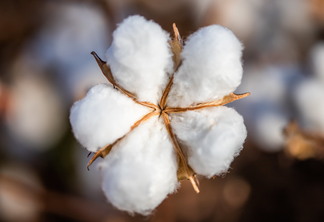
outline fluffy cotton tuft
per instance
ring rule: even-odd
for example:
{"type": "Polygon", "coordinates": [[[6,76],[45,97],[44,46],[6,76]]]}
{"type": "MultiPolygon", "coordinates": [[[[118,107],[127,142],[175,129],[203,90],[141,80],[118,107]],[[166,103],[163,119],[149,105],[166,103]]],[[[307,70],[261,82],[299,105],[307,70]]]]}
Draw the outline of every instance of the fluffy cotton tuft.
{"type": "Polygon", "coordinates": [[[127,133],[132,125],[149,111],[148,109],[135,103],[129,98],[123,95],[118,91],[114,89],[111,85],[99,84],[90,89],[86,96],[81,100],[75,103],[71,109],[70,120],[74,134],[78,141],[91,152],[95,152],[100,148],[113,142],[120,137],[127,133]]]}
{"type": "Polygon", "coordinates": [[[221,174],[227,171],[235,156],[239,154],[247,134],[243,119],[234,109],[222,106],[220,107],[210,108],[199,111],[192,111],[174,115],[172,118],[172,126],[174,129],[177,136],[187,151],[189,164],[196,173],[209,177],[221,174]]]}
{"type": "Polygon", "coordinates": [[[156,116],[142,124],[128,135],[124,140],[114,147],[110,154],[106,158],[102,166],[103,178],[103,183],[102,187],[109,201],[118,209],[125,210],[131,213],[140,213],[146,216],[165,199],[168,194],[174,192],[178,185],[177,176],[177,159],[165,128],[156,116]]]}
{"type": "Polygon", "coordinates": [[[226,95],[234,91],[241,82],[242,74],[241,53],[242,55],[242,45],[232,32],[226,28],[218,25],[212,25],[199,30],[190,36],[182,52],[183,63],[174,77],[174,83],[170,93],[170,100],[168,101],[168,105],[173,106],[188,106],[195,103],[205,102],[221,98],[226,95]]]}
{"type": "Polygon", "coordinates": [[[113,34],[113,42],[107,52],[107,61],[117,82],[126,89],[136,94],[138,99],[142,101],[148,101],[156,103],[161,95],[164,87],[167,83],[168,79],[167,73],[171,71],[173,65],[172,62],[172,54],[168,44],[169,38],[169,34],[163,30],[160,26],[152,21],[148,21],[144,18],[140,16],[130,16],[122,22],[113,34]]]}

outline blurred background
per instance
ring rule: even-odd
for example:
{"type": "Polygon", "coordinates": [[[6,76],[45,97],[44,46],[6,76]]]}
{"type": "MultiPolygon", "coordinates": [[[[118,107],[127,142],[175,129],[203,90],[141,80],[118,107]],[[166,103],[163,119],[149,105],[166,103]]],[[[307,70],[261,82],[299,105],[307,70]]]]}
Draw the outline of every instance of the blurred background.
{"type": "Polygon", "coordinates": [[[242,221],[324,221],[324,0],[318,0],[140,0],[46,0],[0,0],[0,221],[114,221],[118,222],[137,221],[223,221],[227,222],[242,221]],[[112,32],[123,18],[132,14],[140,14],[159,23],[165,30],[171,31],[171,24],[175,22],[184,38],[203,26],[214,24],[220,24],[230,28],[243,43],[245,47],[243,58],[244,74],[238,93],[251,92],[251,96],[231,104],[243,115],[248,129],[248,137],[241,155],[236,158],[228,175],[210,180],[200,178],[201,193],[197,195],[187,181],[183,181],[180,189],[161,204],[151,217],[130,216],[113,208],[105,199],[100,189],[100,177],[95,165],[87,172],[87,152],[77,143],[72,134],[68,118],[72,103],[83,96],[92,85],[106,81],[90,54],[94,49],[102,58],[110,44],[112,32]]]}

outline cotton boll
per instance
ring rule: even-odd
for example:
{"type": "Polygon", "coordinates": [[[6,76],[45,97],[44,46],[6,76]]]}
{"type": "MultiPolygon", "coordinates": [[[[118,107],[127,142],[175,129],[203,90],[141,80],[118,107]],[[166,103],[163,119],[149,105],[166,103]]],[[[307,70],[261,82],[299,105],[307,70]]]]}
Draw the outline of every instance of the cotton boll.
{"type": "Polygon", "coordinates": [[[43,10],[44,16],[44,24],[40,31],[30,43],[29,47],[24,52],[24,56],[38,66],[44,66],[49,67],[51,71],[55,68],[55,77],[59,78],[62,89],[67,94],[66,98],[71,98],[71,96],[83,82],[93,78],[96,80],[100,74],[100,69],[90,54],[91,51],[96,51],[99,55],[103,55],[107,46],[108,36],[110,32],[109,27],[109,23],[103,9],[89,2],[62,1],[54,2],[49,0],[43,10]],[[94,72],[85,72],[85,70],[94,69],[94,67],[98,69],[94,72]]]}
{"type": "Polygon", "coordinates": [[[253,103],[266,100],[270,103],[283,103],[284,101],[287,86],[286,86],[284,77],[288,75],[288,73],[278,67],[274,66],[265,66],[259,67],[251,66],[253,67],[248,67],[245,71],[244,77],[240,86],[238,90],[241,92],[251,92],[251,96],[248,97],[244,102],[253,103]]]}
{"type": "Polygon", "coordinates": [[[75,103],[71,109],[70,120],[74,134],[80,143],[91,152],[95,152],[100,148],[114,142],[117,139],[127,133],[132,125],[149,111],[148,109],[135,103],[129,98],[122,94],[109,85],[101,84],[93,87],[83,99],[75,103]]]}
{"type": "Polygon", "coordinates": [[[223,106],[220,107],[210,108],[199,111],[191,111],[179,114],[174,114],[171,120],[172,126],[177,136],[183,145],[187,150],[189,164],[196,173],[209,177],[223,173],[227,171],[235,156],[237,156],[241,149],[244,141],[247,135],[246,129],[243,122],[243,119],[234,109],[223,106]]]}
{"type": "Polygon", "coordinates": [[[274,3],[277,7],[278,12],[277,12],[280,19],[281,20],[279,20],[283,29],[288,31],[293,34],[304,37],[303,40],[308,37],[312,35],[314,24],[314,23],[311,17],[311,12],[309,9],[308,5],[308,1],[302,0],[287,0],[285,1],[277,0],[272,3],[273,5],[274,3]],[[290,7],[294,4],[294,10],[290,7]]]}
{"type": "Polygon", "coordinates": [[[153,209],[157,207],[168,194],[174,192],[177,187],[177,161],[175,153],[166,130],[161,121],[157,119],[159,117],[154,117],[143,123],[133,131],[121,142],[115,146],[111,152],[106,158],[102,166],[103,179],[103,183],[102,187],[109,201],[118,209],[127,211],[130,213],[139,213],[147,216],[153,209]]]}
{"type": "Polygon", "coordinates": [[[217,23],[229,28],[235,33],[239,35],[243,39],[247,40],[255,36],[259,26],[263,23],[264,17],[260,17],[260,11],[263,6],[265,2],[261,0],[229,0],[225,1],[221,0],[213,0],[213,4],[211,8],[211,13],[209,13],[207,18],[212,20],[207,22],[213,22],[217,21],[217,23]]]}
{"type": "MultiPolygon", "coordinates": [[[[32,75],[29,75],[31,70],[25,70],[24,75],[17,75],[14,79],[11,89],[11,98],[9,106],[9,112],[7,112],[6,123],[16,141],[24,145],[22,146],[41,151],[47,150],[52,147],[61,137],[65,131],[66,127],[64,119],[64,109],[62,100],[57,92],[57,90],[47,79],[32,75]]],[[[32,70],[37,73],[36,69],[32,70]]]]}
{"type": "Polygon", "coordinates": [[[126,89],[136,94],[138,99],[142,101],[149,101],[155,103],[157,103],[168,80],[167,72],[170,72],[172,67],[172,54],[168,44],[169,36],[166,32],[162,30],[160,26],[152,21],[148,21],[140,16],[131,16],[124,20],[114,32],[113,35],[113,42],[107,52],[107,61],[117,82],[126,89]]]}
{"type": "Polygon", "coordinates": [[[272,111],[264,112],[257,117],[255,121],[253,136],[254,140],[259,144],[259,148],[265,151],[270,152],[275,152],[280,151],[283,147],[285,140],[283,133],[284,128],[288,124],[288,120],[286,116],[281,113],[272,111]]]}
{"type": "Polygon", "coordinates": [[[324,84],[324,47],[324,42],[323,42],[314,46],[312,50],[311,55],[312,63],[315,74],[322,82],[324,84]]]}
{"type": "Polygon", "coordinates": [[[324,133],[324,102],[323,104],[324,98],[324,84],[315,80],[308,80],[303,82],[302,82],[297,86],[294,94],[295,96],[295,100],[303,118],[305,122],[305,127],[311,130],[318,131],[324,133]]]}
{"type": "Polygon", "coordinates": [[[226,95],[234,91],[241,81],[242,75],[241,53],[242,45],[231,31],[221,26],[216,25],[212,25],[199,30],[190,36],[182,52],[183,63],[174,77],[174,82],[169,97],[173,99],[168,101],[169,106],[188,106],[195,103],[205,102],[221,98],[226,95]]]}

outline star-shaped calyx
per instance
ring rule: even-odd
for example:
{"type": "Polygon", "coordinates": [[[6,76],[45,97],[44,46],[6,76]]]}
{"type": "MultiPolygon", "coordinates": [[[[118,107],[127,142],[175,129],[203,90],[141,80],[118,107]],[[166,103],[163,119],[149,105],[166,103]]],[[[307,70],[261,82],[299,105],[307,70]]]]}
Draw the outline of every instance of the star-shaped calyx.
{"type": "Polygon", "coordinates": [[[174,77],[182,63],[182,57],[181,55],[183,47],[183,42],[175,24],[173,24],[174,37],[169,42],[171,50],[173,54],[173,71],[170,76],[167,84],[165,87],[157,104],[150,102],[139,100],[135,94],[127,90],[119,84],[115,79],[111,69],[105,60],[104,62],[94,51],[92,54],[96,60],[103,74],[116,90],[129,98],[135,103],[150,109],[150,111],[135,122],[130,128],[128,132],[111,143],[103,147],[97,151],[95,153],[89,162],[87,166],[88,167],[99,157],[105,158],[110,152],[114,146],[122,141],[135,129],[144,122],[155,116],[161,118],[172,144],[178,159],[178,169],[177,174],[178,180],[188,179],[197,193],[199,192],[198,183],[196,176],[196,172],[192,169],[188,163],[186,155],[174,131],[172,124],[171,115],[176,114],[221,106],[245,97],[249,95],[249,93],[239,94],[230,93],[217,99],[205,102],[196,103],[186,106],[173,106],[168,104],[174,104],[169,100],[172,100],[176,93],[170,96],[170,92],[174,83],[174,77]]]}

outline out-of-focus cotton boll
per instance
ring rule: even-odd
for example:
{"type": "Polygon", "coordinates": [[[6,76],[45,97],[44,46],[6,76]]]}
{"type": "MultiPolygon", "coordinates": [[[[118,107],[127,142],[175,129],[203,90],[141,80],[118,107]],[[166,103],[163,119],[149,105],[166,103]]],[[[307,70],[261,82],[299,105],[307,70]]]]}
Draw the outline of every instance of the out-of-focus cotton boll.
{"type": "Polygon", "coordinates": [[[242,45],[231,31],[221,26],[213,25],[201,29],[191,35],[185,45],[181,55],[182,55],[183,61],[177,73],[175,73],[173,85],[169,95],[173,99],[168,101],[168,106],[188,106],[194,103],[198,103],[210,101],[221,98],[226,95],[234,91],[241,81],[242,75],[242,65],[241,63],[242,45]]]}
{"type": "Polygon", "coordinates": [[[296,103],[301,113],[306,128],[312,131],[319,131],[324,133],[324,83],[314,79],[310,79],[300,83],[296,88],[294,94],[296,103]]]}
{"type": "Polygon", "coordinates": [[[115,90],[112,86],[104,84],[99,84],[90,89],[86,96],[81,100],[75,103],[71,109],[70,120],[74,134],[80,143],[87,149],[92,152],[94,152],[103,147],[111,143],[128,132],[134,123],[148,112],[148,109],[135,103],[129,98],[125,96],[117,90],[115,90]]]}
{"type": "Polygon", "coordinates": [[[11,89],[11,95],[10,110],[7,114],[7,124],[14,138],[26,146],[34,149],[43,150],[50,148],[63,134],[66,128],[66,124],[64,120],[64,111],[63,102],[58,94],[56,89],[46,80],[38,76],[26,75],[17,76],[11,89]]]}
{"type": "Polygon", "coordinates": [[[0,221],[38,221],[39,219],[42,208],[42,204],[40,199],[38,195],[42,190],[39,179],[26,166],[10,165],[4,165],[0,170],[0,221]]]}
{"type": "Polygon", "coordinates": [[[319,43],[312,48],[311,55],[311,59],[314,73],[322,82],[324,88],[324,42],[320,42],[322,43],[319,43]]]}
{"type": "Polygon", "coordinates": [[[131,213],[139,213],[147,215],[165,199],[168,194],[174,192],[178,185],[177,176],[177,161],[175,153],[167,132],[161,121],[157,119],[159,117],[154,117],[142,124],[129,134],[126,138],[116,145],[104,161],[102,165],[103,177],[103,182],[102,187],[109,201],[118,209],[125,210],[131,213]]]}
{"type": "Polygon", "coordinates": [[[247,134],[243,119],[234,109],[223,106],[222,107],[210,108],[200,111],[192,111],[174,115],[172,117],[172,126],[174,129],[177,136],[186,149],[190,166],[193,168],[196,173],[209,177],[225,173],[228,169],[235,156],[239,154],[247,134]]]}
{"type": "Polygon", "coordinates": [[[284,127],[288,122],[290,116],[287,114],[291,111],[287,102],[290,94],[293,88],[301,79],[301,73],[297,66],[291,64],[289,65],[271,65],[255,67],[248,67],[238,91],[243,92],[247,91],[251,92],[251,96],[245,99],[244,102],[239,101],[235,104],[237,109],[242,113],[246,121],[248,127],[253,133],[249,134],[252,140],[257,143],[258,147],[263,150],[271,152],[279,151],[283,146],[283,136],[282,131],[284,127]]]}
{"type": "Polygon", "coordinates": [[[269,110],[259,114],[256,118],[252,131],[254,135],[254,139],[259,146],[259,148],[265,151],[269,152],[273,152],[280,151],[284,144],[285,138],[284,140],[283,130],[285,126],[286,126],[288,122],[288,118],[286,116],[279,112],[269,110]]]}
{"type": "MultiPolygon", "coordinates": [[[[74,93],[80,82],[87,80],[92,81],[89,76],[97,80],[97,75],[101,75],[99,69],[95,72],[83,72],[90,67],[97,68],[97,64],[91,57],[90,52],[95,51],[101,54],[105,54],[103,49],[107,47],[108,41],[109,28],[103,12],[99,9],[90,4],[84,4],[66,3],[62,2],[53,4],[49,3],[48,7],[44,9],[46,14],[46,21],[48,21],[35,39],[28,52],[29,57],[31,52],[34,53],[32,57],[41,65],[55,68],[55,72],[61,79],[61,87],[65,89],[68,94],[74,93]]],[[[102,83],[101,80],[95,83],[102,83]]]]}
{"type": "Polygon", "coordinates": [[[205,21],[209,23],[216,21],[220,24],[230,29],[242,39],[247,39],[251,37],[256,31],[263,17],[260,17],[260,13],[261,9],[264,4],[262,0],[229,0],[225,1],[219,0],[214,0],[212,7],[210,10],[216,13],[209,13],[206,17],[210,20],[205,21]]]}
{"type": "MultiPolygon", "coordinates": [[[[294,34],[298,34],[306,37],[307,35],[311,34],[310,31],[312,31],[313,23],[312,19],[311,18],[310,9],[306,0],[287,0],[283,1],[279,0],[275,0],[274,3],[277,7],[278,13],[278,18],[280,18],[280,22],[282,23],[282,29],[291,32],[294,34]],[[292,9],[292,4],[294,8],[294,10],[292,10],[292,9]]],[[[273,4],[273,2],[270,3],[273,4]]]]}
{"type": "MultiPolygon", "coordinates": [[[[190,4],[192,4],[192,7],[195,13],[196,19],[198,21],[200,21],[202,17],[206,14],[210,6],[213,1],[214,0],[202,0],[198,1],[194,0],[189,0],[190,4]]],[[[185,1],[186,3],[184,4],[188,4],[186,0],[185,1]]]]}
{"type": "Polygon", "coordinates": [[[246,73],[238,90],[243,92],[247,91],[251,92],[251,96],[245,99],[244,103],[256,102],[264,100],[274,103],[279,103],[283,102],[286,90],[285,88],[284,75],[288,75],[285,74],[277,68],[273,66],[268,66],[266,67],[247,67],[245,73],[246,73]]]}
{"type": "Polygon", "coordinates": [[[148,21],[144,18],[140,16],[131,16],[123,21],[113,33],[113,42],[107,52],[107,61],[117,82],[126,89],[136,94],[138,99],[142,101],[149,101],[155,103],[157,103],[168,80],[167,72],[170,72],[173,66],[172,61],[172,55],[168,44],[169,38],[169,34],[164,31],[160,26],[152,21],[148,21]]]}

